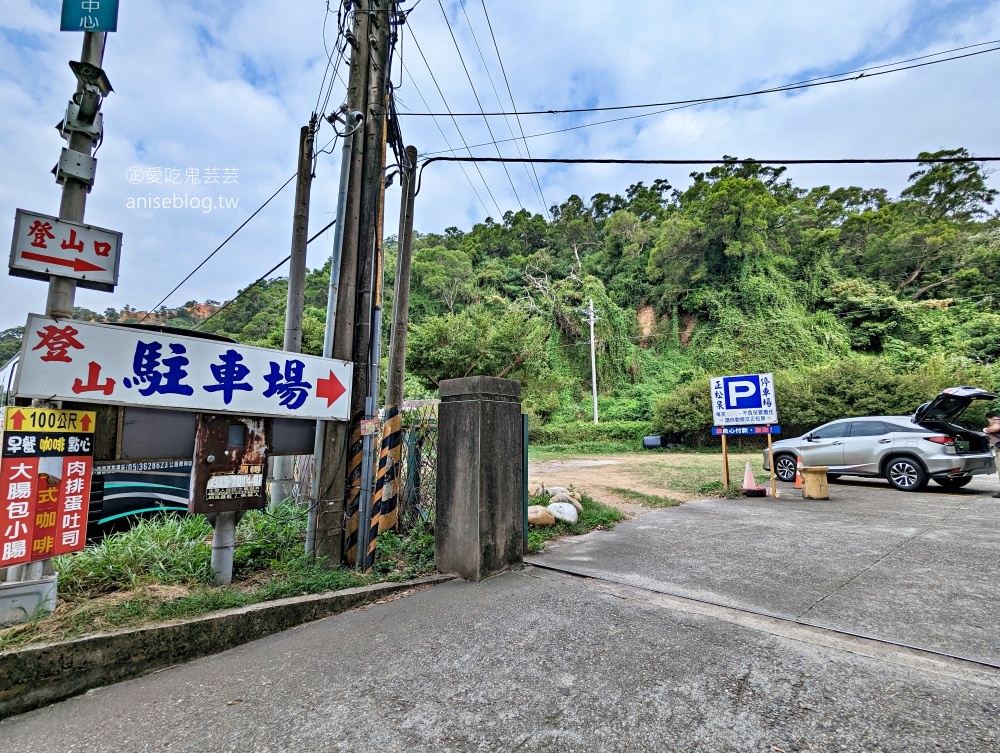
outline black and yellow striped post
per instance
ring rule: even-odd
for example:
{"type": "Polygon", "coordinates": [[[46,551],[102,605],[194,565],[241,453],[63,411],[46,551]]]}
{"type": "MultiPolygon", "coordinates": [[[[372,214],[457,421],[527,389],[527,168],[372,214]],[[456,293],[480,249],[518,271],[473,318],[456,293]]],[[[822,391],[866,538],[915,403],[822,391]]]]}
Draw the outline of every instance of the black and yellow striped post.
{"type": "Polygon", "coordinates": [[[345,538],[344,557],[347,562],[352,565],[357,563],[358,532],[360,511],[360,499],[362,476],[363,452],[363,439],[361,431],[361,422],[364,417],[364,413],[357,413],[352,417],[350,445],[348,451],[348,466],[346,478],[345,519],[345,538]]]}
{"type": "Polygon", "coordinates": [[[378,532],[396,529],[398,523],[398,506],[400,470],[402,447],[402,414],[399,406],[388,406],[386,409],[375,494],[379,509],[378,532]]]}

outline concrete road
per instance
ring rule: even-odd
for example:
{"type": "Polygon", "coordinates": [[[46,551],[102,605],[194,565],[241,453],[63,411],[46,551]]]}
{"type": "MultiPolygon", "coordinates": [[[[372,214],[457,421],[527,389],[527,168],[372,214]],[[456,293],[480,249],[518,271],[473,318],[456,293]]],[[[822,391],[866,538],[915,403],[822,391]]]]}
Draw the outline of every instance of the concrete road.
{"type": "Polygon", "coordinates": [[[0,723],[0,749],[7,753],[49,753],[69,751],[191,752],[320,751],[761,751],[1000,751],[1000,674],[979,671],[957,662],[931,661],[802,628],[677,601],[640,590],[530,568],[474,584],[453,582],[329,619],[0,723]]]}
{"type": "Polygon", "coordinates": [[[1000,501],[990,496],[997,486],[996,476],[980,476],[966,489],[949,492],[933,484],[923,493],[905,493],[892,490],[886,482],[842,479],[831,484],[829,501],[804,501],[791,484],[779,484],[779,499],[705,500],[653,512],[619,525],[615,530],[559,541],[537,558],[539,563],[637,586],[766,613],[985,661],[1000,665],[1000,501]]]}
{"type": "Polygon", "coordinates": [[[538,560],[546,566],[566,566],[632,585],[567,575],[533,566],[476,584],[452,582],[325,620],[0,723],[0,749],[6,753],[50,753],[68,751],[300,751],[345,750],[413,751],[815,751],[1000,751],[1000,671],[974,662],[923,653],[748,612],[770,612],[994,661],[998,655],[997,583],[999,501],[989,499],[985,481],[966,493],[901,494],[869,483],[837,484],[830,502],[804,502],[789,492],[779,500],[703,501],[644,515],[617,528],[560,543],[538,560]],[[734,609],[656,592],[667,591],[740,608],[734,609]]]}

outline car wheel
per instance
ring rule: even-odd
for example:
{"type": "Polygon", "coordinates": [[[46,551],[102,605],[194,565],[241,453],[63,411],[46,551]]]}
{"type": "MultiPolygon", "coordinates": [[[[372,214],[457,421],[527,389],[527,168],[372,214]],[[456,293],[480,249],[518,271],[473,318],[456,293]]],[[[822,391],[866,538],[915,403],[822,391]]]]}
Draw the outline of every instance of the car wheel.
{"type": "Polygon", "coordinates": [[[795,480],[797,461],[794,455],[782,454],[775,457],[775,474],[778,479],[784,482],[791,482],[795,480]]]}
{"type": "Polygon", "coordinates": [[[896,457],[889,460],[885,468],[885,477],[894,488],[904,491],[921,491],[926,487],[928,479],[923,467],[914,459],[906,457],[896,457]]]}
{"type": "Polygon", "coordinates": [[[972,476],[964,476],[962,477],[950,477],[934,478],[935,483],[947,489],[959,489],[969,484],[972,480],[972,476]]]}

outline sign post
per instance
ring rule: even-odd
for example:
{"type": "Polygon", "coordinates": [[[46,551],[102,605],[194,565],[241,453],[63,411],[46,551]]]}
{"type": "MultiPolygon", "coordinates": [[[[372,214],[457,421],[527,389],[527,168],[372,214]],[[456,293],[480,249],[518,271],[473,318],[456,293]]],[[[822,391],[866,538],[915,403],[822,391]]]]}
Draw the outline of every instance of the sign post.
{"type": "Polygon", "coordinates": [[[53,275],[77,279],[76,286],[112,293],[117,283],[122,233],[17,209],[9,265],[10,275],[47,281],[53,275]]]}
{"type": "Polygon", "coordinates": [[[710,390],[714,421],[713,435],[721,436],[723,461],[723,482],[728,489],[730,481],[727,441],[727,435],[746,435],[767,434],[771,488],[771,496],[778,497],[774,466],[772,434],[780,433],[780,428],[777,424],[777,413],[774,392],[773,373],[715,377],[710,378],[710,390]]]}
{"type": "Polygon", "coordinates": [[[23,398],[58,399],[106,404],[178,409],[204,413],[344,421],[348,420],[352,366],[349,362],[141,329],[31,315],[25,328],[15,394],[23,398]]]}

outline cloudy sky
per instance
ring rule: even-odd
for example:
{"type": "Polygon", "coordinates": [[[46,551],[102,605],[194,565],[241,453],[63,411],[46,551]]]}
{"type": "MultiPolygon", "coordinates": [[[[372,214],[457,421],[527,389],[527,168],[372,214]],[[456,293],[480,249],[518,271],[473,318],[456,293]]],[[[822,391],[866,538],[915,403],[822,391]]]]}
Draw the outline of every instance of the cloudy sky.
{"type": "MultiPolygon", "coordinates": [[[[124,232],[120,285],[114,294],[80,290],[76,303],[92,309],[153,306],[294,173],[299,129],[317,105],[327,64],[323,33],[324,18],[328,46],[336,40],[336,19],[323,0],[122,0],[118,33],[110,35],[104,66],[116,90],[104,103],[106,134],[86,221],[124,232]],[[188,208],[138,209],[135,200],[174,198],[188,208]]],[[[519,110],[561,109],[689,99],[755,90],[1000,40],[1000,4],[986,0],[746,0],[631,0],[625,4],[589,0],[485,0],[514,99],[519,110]]],[[[913,157],[920,151],[963,146],[980,156],[996,156],[1000,106],[993,91],[1000,77],[1000,51],[847,83],[694,107],[527,139],[533,157],[710,158],[728,155],[763,158],[913,157]]],[[[15,208],[57,215],[60,191],[50,172],[64,143],[54,129],[76,84],[66,61],[79,58],[82,34],[58,32],[60,0],[0,0],[0,238],[11,238],[15,208]]],[[[453,112],[477,112],[478,106],[438,0],[405,0],[412,9],[393,73],[401,112],[445,110],[438,85],[453,112]],[[425,54],[437,86],[416,46],[425,54]]],[[[511,209],[543,210],[533,174],[520,165],[472,167],[438,163],[427,168],[417,206],[415,228],[425,232],[470,224],[511,209]]],[[[294,185],[290,185],[166,303],[229,298],[288,254],[294,185]]],[[[491,111],[511,106],[481,0],[442,1],[482,106],[491,111]]],[[[633,182],[663,177],[682,188],[692,167],[542,166],[537,168],[541,192],[550,206],[570,196],[623,192],[633,182]]],[[[461,135],[449,118],[403,117],[404,140],[426,154],[468,144],[478,156],[497,156],[491,142],[521,135],[516,119],[490,118],[491,136],[482,117],[458,117],[461,135]]],[[[883,186],[898,194],[912,166],[808,166],[788,171],[798,184],[883,186]]],[[[23,324],[27,313],[44,309],[45,287],[39,282],[4,277],[0,283],[0,328],[23,324]]],[[[334,217],[340,153],[334,148],[318,158],[310,228],[315,232],[334,217]]],[[[520,123],[527,137],[633,113],[523,116],[520,123]]],[[[319,266],[330,251],[331,232],[310,245],[309,266],[319,266]]],[[[388,196],[386,235],[395,233],[398,187],[388,196]]],[[[345,88],[337,81],[327,111],[341,104],[345,88]]],[[[526,148],[509,141],[498,146],[506,157],[526,148]]],[[[334,135],[327,125],[318,136],[321,147],[334,135]]]]}

